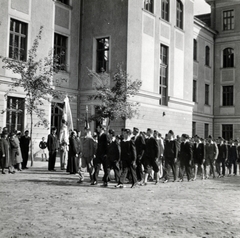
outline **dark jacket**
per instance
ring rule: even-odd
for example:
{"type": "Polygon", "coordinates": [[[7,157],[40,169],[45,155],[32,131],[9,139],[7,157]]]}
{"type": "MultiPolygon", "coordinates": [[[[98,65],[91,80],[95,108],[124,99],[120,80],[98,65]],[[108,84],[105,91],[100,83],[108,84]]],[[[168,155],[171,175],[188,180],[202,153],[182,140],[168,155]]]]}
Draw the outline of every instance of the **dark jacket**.
{"type": "Polygon", "coordinates": [[[51,152],[55,152],[58,148],[58,143],[57,136],[54,136],[51,134],[48,135],[47,143],[47,147],[50,153],[51,152]]]}
{"type": "Polygon", "coordinates": [[[187,163],[192,160],[192,155],[193,157],[192,151],[192,147],[191,143],[187,141],[188,142],[183,142],[181,143],[180,156],[180,162],[184,164],[187,163]]]}
{"type": "Polygon", "coordinates": [[[114,142],[110,142],[108,145],[107,152],[107,157],[108,161],[112,161],[116,162],[120,160],[121,149],[120,148],[120,143],[119,145],[116,141],[112,141],[114,142]]]}
{"type": "Polygon", "coordinates": [[[135,141],[135,144],[136,148],[137,158],[138,158],[142,157],[145,150],[146,144],[145,145],[145,140],[142,135],[138,135],[135,139],[134,137],[135,141]]]}
{"type": "Polygon", "coordinates": [[[167,158],[174,159],[178,157],[178,147],[177,143],[179,143],[175,140],[166,140],[165,145],[164,155],[166,159],[167,158]]]}
{"type": "Polygon", "coordinates": [[[160,151],[159,146],[157,141],[154,137],[150,137],[146,142],[146,146],[145,153],[146,158],[150,159],[151,160],[155,160],[153,159],[159,158],[159,153],[160,151]]]}
{"type": "Polygon", "coordinates": [[[108,139],[106,133],[103,133],[103,134],[99,136],[98,140],[98,144],[97,148],[96,157],[103,157],[107,155],[107,153],[108,139]]]}
{"type": "Polygon", "coordinates": [[[126,141],[122,140],[120,146],[121,144],[121,160],[124,161],[131,162],[136,161],[136,150],[135,146],[134,141],[130,140],[126,141]]]}

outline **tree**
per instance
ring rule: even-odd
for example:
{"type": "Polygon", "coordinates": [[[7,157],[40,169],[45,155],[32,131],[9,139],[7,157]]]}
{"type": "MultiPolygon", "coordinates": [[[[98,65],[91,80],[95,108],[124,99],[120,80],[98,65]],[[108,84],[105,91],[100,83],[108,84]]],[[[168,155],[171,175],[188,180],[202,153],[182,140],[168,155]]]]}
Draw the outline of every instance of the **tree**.
{"type": "MultiPolygon", "coordinates": [[[[7,97],[10,92],[16,91],[20,88],[23,88],[25,95],[25,108],[30,116],[30,136],[32,139],[33,123],[33,114],[36,114],[40,121],[35,125],[42,125],[48,128],[49,123],[45,116],[45,111],[41,107],[45,101],[51,102],[52,98],[63,98],[63,93],[55,89],[54,84],[58,86],[60,85],[60,81],[65,79],[63,79],[53,82],[53,75],[59,71],[63,66],[59,64],[61,55],[53,55],[53,50],[50,50],[47,56],[43,59],[37,59],[37,52],[42,33],[43,26],[41,26],[38,34],[35,39],[31,48],[28,52],[28,56],[26,62],[18,60],[17,57],[13,58],[4,57],[0,56],[4,64],[3,68],[7,69],[13,72],[16,76],[9,85],[10,89],[6,92],[5,97],[7,97]]],[[[30,152],[31,162],[31,167],[33,164],[32,142],[31,144],[30,152]]],[[[16,52],[13,52],[12,56],[16,55],[16,52]]],[[[4,111],[11,110],[11,109],[8,108],[4,111]]]]}
{"type": "Polygon", "coordinates": [[[96,82],[94,85],[95,89],[94,94],[89,96],[89,100],[93,100],[97,103],[96,107],[95,114],[89,117],[90,120],[100,121],[100,122],[104,119],[108,119],[110,126],[110,122],[115,120],[119,118],[126,119],[130,119],[134,117],[137,113],[139,105],[139,103],[131,100],[139,91],[142,84],[141,80],[132,80],[130,76],[123,70],[121,65],[118,65],[117,70],[113,77],[114,86],[113,84],[112,88],[104,76],[104,72],[99,74],[89,69],[89,76],[96,82]]]}

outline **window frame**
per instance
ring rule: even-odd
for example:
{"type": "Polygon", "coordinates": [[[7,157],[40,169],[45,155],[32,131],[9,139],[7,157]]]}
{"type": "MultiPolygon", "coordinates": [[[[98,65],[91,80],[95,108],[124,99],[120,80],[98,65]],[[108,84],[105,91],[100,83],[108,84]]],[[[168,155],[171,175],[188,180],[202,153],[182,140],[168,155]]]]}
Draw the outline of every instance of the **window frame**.
{"type": "Polygon", "coordinates": [[[195,79],[193,79],[193,99],[192,97],[193,102],[197,103],[197,80],[195,79]]]}
{"type": "Polygon", "coordinates": [[[70,3],[70,0],[56,0],[56,1],[61,3],[62,4],[68,5],[69,7],[70,3]]]}
{"type": "Polygon", "coordinates": [[[168,69],[169,51],[169,47],[163,44],[160,44],[160,66],[159,85],[159,93],[161,96],[159,103],[160,105],[167,106],[168,104],[168,69]]]}
{"type": "Polygon", "coordinates": [[[205,105],[209,105],[208,106],[210,105],[209,101],[210,89],[210,85],[209,84],[205,84],[205,105]]]}
{"type": "Polygon", "coordinates": [[[228,141],[229,140],[233,138],[233,124],[222,124],[222,137],[226,140],[228,141]]]}
{"type": "Polygon", "coordinates": [[[209,132],[209,124],[208,123],[204,123],[204,138],[208,138],[208,137],[210,133],[209,132]]]}
{"type": "Polygon", "coordinates": [[[222,88],[222,106],[234,106],[234,86],[232,85],[223,85],[222,88]]]}
{"type": "Polygon", "coordinates": [[[95,63],[96,61],[95,69],[97,73],[100,73],[105,72],[109,73],[110,69],[110,37],[108,36],[104,36],[106,37],[100,37],[95,39],[96,41],[96,54],[95,63]],[[99,41],[104,39],[109,41],[107,42],[109,43],[104,43],[109,45],[105,49],[105,44],[103,48],[98,48],[99,44],[99,41]],[[100,52],[101,53],[104,52],[103,55],[104,56],[102,60],[101,61],[99,60],[100,56],[100,52]],[[106,61],[104,61],[104,58],[106,54],[107,51],[107,57],[108,57],[106,61]],[[103,65],[99,64],[99,62],[103,62],[104,63],[103,65]],[[101,69],[103,68],[104,70],[101,69]]]}
{"type": "Polygon", "coordinates": [[[69,37],[65,35],[55,32],[54,33],[54,55],[58,57],[59,57],[59,62],[57,62],[59,65],[59,69],[63,71],[67,71],[67,67],[68,59],[67,54],[68,56],[68,45],[69,37]],[[58,39],[59,37],[60,39],[60,44],[57,43],[58,39]],[[65,41],[65,43],[62,42],[65,41]]]}
{"type": "Polygon", "coordinates": [[[222,56],[223,62],[223,68],[233,68],[234,66],[234,59],[235,55],[234,53],[234,49],[230,47],[223,49],[223,58],[222,56]],[[229,52],[230,51],[232,52],[229,52]]]}
{"type": "Polygon", "coordinates": [[[210,48],[207,44],[207,46],[205,46],[205,65],[210,67],[210,48]]]}
{"type": "Polygon", "coordinates": [[[183,19],[184,11],[183,2],[182,4],[181,0],[177,0],[176,3],[176,27],[177,27],[183,30],[183,19]]]}
{"type": "Polygon", "coordinates": [[[144,9],[149,12],[153,14],[154,14],[154,0],[144,0],[144,9]]]}
{"type": "Polygon", "coordinates": [[[193,60],[196,61],[197,61],[198,57],[197,58],[198,50],[198,43],[196,39],[193,39],[193,60]]]}
{"type": "Polygon", "coordinates": [[[193,138],[196,134],[196,121],[192,121],[192,136],[193,138]]]}
{"type": "Polygon", "coordinates": [[[169,22],[169,18],[170,10],[169,12],[170,6],[169,0],[161,0],[161,19],[165,20],[165,21],[169,22]]]}
{"type": "Polygon", "coordinates": [[[28,43],[28,25],[27,23],[11,17],[10,19],[9,36],[9,40],[8,51],[9,49],[8,56],[9,58],[26,62],[27,61],[28,43]],[[19,45],[15,46],[15,45],[17,41],[19,45]]]}
{"type": "Polygon", "coordinates": [[[223,21],[222,20],[223,27],[223,31],[225,31],[234,30],[235,24],[235,17],[234,10],[233,9],[229,10],[223,11],[222,15],[223,19],[222,17],[223,21]]]}
{"type": "Polygon", "coordinates": [[[24,131],[25,115],[25,99],[20,97],[10,96],[8,96],[7,99],[6,121],[6,126],[10,132],[11,131],[18,130],[22,132],[24,131]],[[12,120],[15,120],[15,122],[12,122],[12,120]],[[22,110],[23,111],[18,111],[18,110],[22,110]],[[15,107],[14,105],[15,103],[15,107]]]}

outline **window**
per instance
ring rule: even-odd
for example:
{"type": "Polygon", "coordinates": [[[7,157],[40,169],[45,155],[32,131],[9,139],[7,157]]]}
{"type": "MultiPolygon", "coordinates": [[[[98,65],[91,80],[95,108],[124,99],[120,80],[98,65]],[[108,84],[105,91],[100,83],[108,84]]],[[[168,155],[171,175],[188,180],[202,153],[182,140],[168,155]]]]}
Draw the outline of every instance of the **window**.
{"type": "Polygon", "coordinates": [[[233,138],[233,125],[229,124],[226,124],[222,125],[222,136],[225,140],[229,140],[233,138]]]}
{"type": "Polygon", "coordinates": [[[144,0],[144,9],[152,13],[154,12],[154,0],[144,0]]]}
{"type": "Polygon", "coordinates": [[[227,48],[223,50],[223,68],[232,67],[234,67],[234,50],[231,48],[227,48]]]}
{"type": "Polygon", "coordinates": [[[161,7],[161,18],[167,21],[169,21],[169,0],[162,0],[161,7]]]}
{"type": "Polygon", "coordinates": [[[67,5],[69,5],[69,0],[57,0],[57,1],[67,5]]]}
{"type": "Polygon", "coordinates": [[[59,136],[60,131],[61,127],[61,123],[63,114],[63,108],[64,104],[62,103],[52,103],[51,108],[51,127],[53,127],[57,128],[57,135],[59,136]]]}
{"type": "Polygon", "coordinates": [[[109,72],[109,37],[105,37],[107,38],[103,38],[97,39],[97,54],[96,71],[99,73],[104,71],[109,72]]]}
{"type": "Polygon", "coordinates": [[[195,80],[193,80],[193,102],[197,102],[197,81],[195,80]]]}
{"type": "Polygon", "coordinates": [[[223,30],[225,31],[229,30],[233,30],[234,28],[234,12],[233,10],[229,10],[227,11],[223,11],[223,30]]]}
{"type": "Polygon", "coordinates": [[[209,105],[209,85],[207,84],[205,84],[205,105],[209,105]]]}
{"type": "Polygon", "coordinates": [[[206,66],[210,66],[210,50],[209,46],[206,46],[205,49],[205,64],[206,66]]]}
{"type": "Polygon", "coordinates": [[[27,57],[27,30],[28,26],[27,24],[20,21],[14,19],[10,19],[10,32],[9,51],[9,58],[15,59],[17,60],[26,61],[27,57]]]}
{"type": "Polygon", "coordinates": [[[23,132],[24,128],[24,108],[25,100],[22,98],[12,97],[8,97],[7,100],[7,109],[6,122],[6,126],[10,132],[16,130],[23,132]]]}
{"type": "Polygon", "coordinates": [[[180,28],[181,29],[183,29],[183,5],[181,1],[179,0],[177,0],[177,4],[176,19],[176,26],[180,28]]]}
{"type": "Polygon", "coordinates": [[[197,41],[195,38],[193,41],[194,48],[193,51],[193,58],[196,62],[197,60],[197,41]]]}
{"type": "Polygon", "coordinates": [[[209,124],[205,123],[204,126],[204,138],[208,138],[209,134],[209,124]]]}
{"type": "Polygon", "coordinates": [[[192,136],[193,138],[196,134],[196,122],[192,122],[192,136]]]}
{"type": "Polygon", "coordinates": [[[168,81],[168,47],[164,45],[161,45],[160,48],[160,72],[159,89],[159,94],[161,95],[160,104],[161,105],[167,105],[167,99],[168,95],[167,91],[168,81]]]}
{"type": "Polygon", "coordinates": [[[58,59],[59,69],[61,70],[66,70],[66,66],[67,62],[66,60],[67,48],[67,37],[56,33],[54,35],[54,55],[60,58],[58,59]]]}
{"type": "Polygon", "coordinates": [[[223,106],[233,106],[233,86],[223,86],[222,95],[223,100],[222,103],[223,106]]]}

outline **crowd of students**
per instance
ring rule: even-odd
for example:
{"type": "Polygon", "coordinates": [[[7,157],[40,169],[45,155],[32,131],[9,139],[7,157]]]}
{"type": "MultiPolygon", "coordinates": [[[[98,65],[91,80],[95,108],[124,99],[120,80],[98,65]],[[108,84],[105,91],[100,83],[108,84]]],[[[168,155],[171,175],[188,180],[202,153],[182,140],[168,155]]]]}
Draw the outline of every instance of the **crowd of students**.
{"type": "MultiPolygon", "coordinates": [[[[165,183],[170,182],[170,172],[172,172],[174,182],[178,181],[183,182],[185,173],[188,181],[195,181],[200,173],[201,179],[209,179],[211,175],[213,178],[233,175],[237,175],[237,165],[239,162],[240,147],[237,140],[224,141],[220,136],[215,142],[211,136],[205,139],[203,139],[196,135],[192,139],[186,133],[175,137],[174,132],[171,130],[166,134],[164,139],[158,131],[149,128],[146,132],[139,132],[139,129],[134,127],[132,132],[130,129],[123,129],[121,135],[115,135],[115,131],[110,129],[107,133],[102,126],[97,126],[97,139],[92,137],[90,129],[85,128],[85,136],[80,139],[81,148],[77,153],[73,152],[77,159],[76,162],[80,166],[78,171],[80,178],[78,183],[84,182],[84,174],[88,171],[91,181],[91,185],[95,185],[99,182],[98,177],[101,167],[104,173],[103,180],[103,186],[108,186],[110,175],[110,171],[114,169],[115,179],[117,183],[116,188],[123,188],[127,177],[131,182],[133,188],[139,186],[147,185],[150,180],[154,180],[156,185],[161,181],[165,183]]],[[[71,151],[71,143],[69,143],[69,151],[71,151]]]]}
{"type": "MultiPolygon", "coordinates": [[[[110,171],[114,171],[115,179],[117,188],[123,188],[127,178],[132,184],[132,188],[139,186],[147,185],[149,181],[154,181],[156,185],[161,181],[165,183],[170,181],[171,173],[173,176],[173,182],[184,180],[185,174],[188,181],[194,181],[199,176],[204,179],[228,176],[237,175],[237,168],[239,163],[239,173],[240,171],[240,148],[238,140],[232,140],[227,141],[220,137],[215,140],[210,136],[206,139],[202,139],[197,135],[191,138],[186,133],[175,137],[174,132],[171,130],[163,137],[158,131],[148,128],[146,132],[140,132],[138,128],[134,127],[132,131],[129,129],[122,129],[121,135],[115,135],[114,130],[105,131],[104,126],[97,126],[97,132],[92,135],[90,128],[85,128],[83,137],[79,131],[71,131],[65,134],[61,133],[60,140],[60,144],[56,132],[56,128],[52,128],[46,142],[44,137],[39,145],[42,152],[42,160],[48,160],[48,170],[55,171],[56,156],[58,151],[60,155],[60,163],[61,169],[66,171],[71,174],[78,174],[79,178],[78,183],[84,183],[86,172],[88,172],[91,180],[90,184],[94,185],[98,184],[99,171],[103,168],[104,175],[102,179],[104,186],[108,186],[110,179],[110,171]],[[48,159],[47,154],[46,150],[48,150],[48,159]]],[[[1,131],[0,150],[0,158],[2,174],[5,174],[7,169],[9,173],[15,174],[15,170],[27,169],[27,164],[29,151],[29,147],[31,140],[28,129],[22,136],[20,131],[9,132],[6,127],[1,131]]]]}

